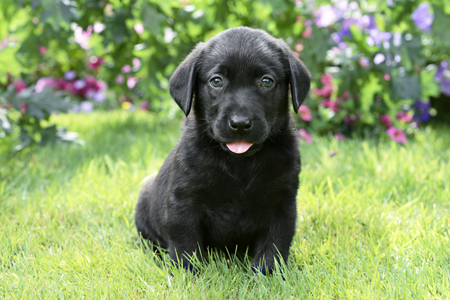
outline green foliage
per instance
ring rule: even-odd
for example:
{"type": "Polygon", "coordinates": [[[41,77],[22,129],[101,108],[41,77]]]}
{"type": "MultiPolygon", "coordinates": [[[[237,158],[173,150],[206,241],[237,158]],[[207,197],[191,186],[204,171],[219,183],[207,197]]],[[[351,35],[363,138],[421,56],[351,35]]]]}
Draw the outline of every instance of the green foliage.
{"type": "MultiPolygon", "coordinates": [[[[136,107],[144,100],[150,103],[150,110],[169,112],[172,108],[168,91],[168,79],[176,67],[198,42],[205,41],[227,28],[238,26],[261,28],[286,41],[312,71],[315,87],[319,87],[320,76],[326,71],[333,75],[335,89],[330,99],[334,101],[346,91],[362,102],[339,104],[337,113],[331,113],[320,103],[324,99],[311,94],[306,104],[312,107],[317,117],[310,123],[297,119],[300,126],[325,134],[334,133],[377,135],[385,131],[378,117],[383,113],[393,118],[399,113],[414,114],[413,105],[418,99],[427,102],[430,96],[441,97],[439,87],[430,72],[436,64],[449,59],[447,30],[450,25],[450,1],[430,0],[434,18],[430,31],[424,31],[415,24],[411,15],[419,6],[421,0],[393,0],[391,5],[385,0],[368,0],[353,2],[316,0],[315,2],[282,0],[270,1],[237,1],[203,0],[179,1],[130,0],[124,1],[64,0],[5,0],[0,4],[0,82],[5,82],[8,73],[32,83],[43,77],[62,78],[66,71],[75,70],[79,78],[94,76],[108,84],[106,107],[136,107]],[[328,7],[341,14],[342,6],[347,5],[339,18],[328,17],[329,24],[319,26],[318,21],[322,9],[328,7]],[[376,33],[400,34],[399,43],[393,43],[394,37],[380,42],[376,33]],[[342,121],[351,115],[360,116],[358,126],[349,127],[342,121]],[[362,24],[362,16],[374,18],[376,31],[362,24]],[[375,65],[376,55],[383,55],[384,61],[375,65]],[[359,19],[346,28],[350,19],[359,19]],[[92,61],[100,61],[97,67],[92,67],[92,61]],[[338,35],[346,45],[336,41],[338,35]],[[124,66],[130,66],[130,71],[124,71],[124,66]],[[374,37],[374,43],[367,42],[374,37]]],[[[399,127],[412,135],[417,127],[408,122],[399,127]]],[[[81,100],[91,100],[83,96],[81,100]]]]}
{"type": "Polygon", "coordinates": [[[5,109],[0,109],[0,134],[12,134],[14,127],[12,124],[17,125],[20,129],[20,134],[18,138],[21,143],[14,147],[14,151],[20,151],[25,147],[33,143],[38,142],[43,145],[49,142],[58,139],[66,141],[72,141],[76,139],[77,135],[73,133],[67,132],[63,129],[57,129],[55,125],[51,125],[45,126],[44,123],[49,120],[52,113],[67,113],[72,106],[69,98],[62,92],[54,92],[52,88],[45,88],[42,92],[36,93],[33,85],[16,93],[16,87],[10,86],[5,93],[0,94],[0,104],[6,107],[11,104],[15,110],[20,113],[13,113],[8,116],[5,109]]]}

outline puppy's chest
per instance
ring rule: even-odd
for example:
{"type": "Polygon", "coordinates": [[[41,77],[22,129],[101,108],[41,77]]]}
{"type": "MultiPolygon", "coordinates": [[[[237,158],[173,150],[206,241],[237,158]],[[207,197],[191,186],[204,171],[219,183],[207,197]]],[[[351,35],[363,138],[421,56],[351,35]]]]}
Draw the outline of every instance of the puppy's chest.
{"type": "Polygon", "coordinates": [[[237,203],[229,203],[210,207],[203,207],[201,220],[203,236],[207,245],[217,247],[232,247],[229,249],[234,249],[236,244],[243,248],[249,246],[256,233],[267,227],[270,222],[270,214],[266,211],[262,211],[257,207],[251,207],[245,203],[241,204],[237,203]]]}

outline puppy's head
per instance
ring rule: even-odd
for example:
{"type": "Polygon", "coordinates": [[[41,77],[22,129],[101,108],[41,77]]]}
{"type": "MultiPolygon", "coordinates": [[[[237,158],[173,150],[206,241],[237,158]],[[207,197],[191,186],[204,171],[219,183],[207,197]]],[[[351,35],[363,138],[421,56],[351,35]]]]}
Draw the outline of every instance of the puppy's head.
{"type": "Polygon", "coordinates": [[[265,141],[272,135],[277,134],[288,122],[288,93],[290,87],[293,107],[296,113],[310,88],[310,74],[303,64],[282,40],[278,40],[263,31],[242,27],[228,29],[205,43],[200,43],[196,47],[178,67],[170,78],[170,93],[185,114],[189,114],[195,93],[194,109],[196,117],[206,133],[211,138],[219,142],[223,149],[235,155],[251,155],[260,149],[265,141]]]}

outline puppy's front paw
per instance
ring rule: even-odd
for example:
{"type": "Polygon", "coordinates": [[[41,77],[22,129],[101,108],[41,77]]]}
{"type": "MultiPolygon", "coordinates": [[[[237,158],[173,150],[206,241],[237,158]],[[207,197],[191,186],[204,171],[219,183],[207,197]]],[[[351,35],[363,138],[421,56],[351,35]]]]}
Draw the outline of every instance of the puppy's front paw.
{"type": "Polygon", "coordinates": [[[257,266],[253,265],[252,268],[252,269],[255,274],[260,273],[261,273],[266,276],[268,275],[272,275],[273,273],[273,266],[265,266],[267,265],[257,266]]]}

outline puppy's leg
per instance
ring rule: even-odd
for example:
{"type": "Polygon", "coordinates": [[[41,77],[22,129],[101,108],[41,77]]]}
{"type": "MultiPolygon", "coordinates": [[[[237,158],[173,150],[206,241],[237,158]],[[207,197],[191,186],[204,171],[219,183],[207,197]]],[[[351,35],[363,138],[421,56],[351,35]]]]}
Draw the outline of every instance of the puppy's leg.
{"type": "Polygon", "coordinates": [[[200,261],[202,261],[203,249],[203,239],[201,231],[199,219],[195,212],[186,210],[182,205],[175,208],[172,206],[168,213],[172,216],[166,223],[169,239],[169,243],[168,247],[171,260],[176,264],[180,262],[184,269],[191,271],[195,271],[190,259],[196,257],[200,261]]]}
{"type": "Polygon", "coordinates": [[[151,178],[146,182],[141,191],[135,213],[135,222],[138,233],[142,235],[143,238],[148,239],[154,244],[162,247],[163,248],[167,248],[167,243],[163,237],[162,228],[162,220],[163,210],[161,201],[159,201],[154,188],[154,184],[155,178],[151,178]]]}
{"type": "Polygon", "coordinates": [[[295,232],[296,210],[295,208],[290,211],[285,211],[284,215],[279,215],[272,223],[268,231],[262,234],[256,239],[253,263],[252,264],[252,268],[254,271],[258,269],[265,275],[272,274],[276,261],[280,262],[280,256],[283,261],[286,262],[289,254],[290,245],[295,232]]]}

